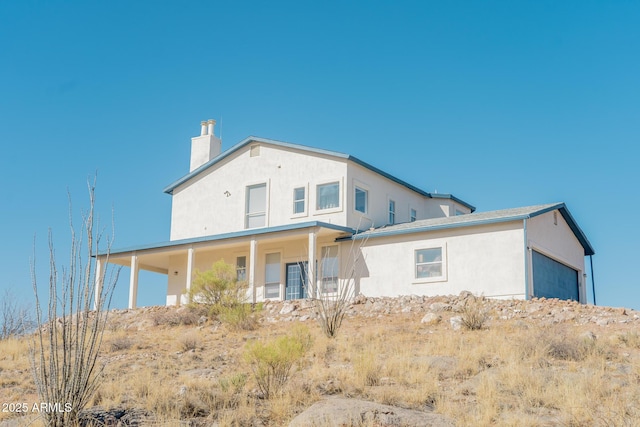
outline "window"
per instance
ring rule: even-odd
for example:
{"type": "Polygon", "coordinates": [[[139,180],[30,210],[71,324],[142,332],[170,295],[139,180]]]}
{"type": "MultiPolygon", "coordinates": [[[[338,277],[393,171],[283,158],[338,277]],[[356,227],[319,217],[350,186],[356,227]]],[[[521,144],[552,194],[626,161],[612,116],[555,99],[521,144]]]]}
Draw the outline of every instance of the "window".
{"type": "Polygon", "coordinates": [[[367,213],[368,193],[367,191],[362,189],[358,187],[355,187],[355,210],[363,213],[367,213]]]}
{"type": "Polygon", "coordinates": [[[257,184],[259,185],[248,186],[246,192],[246,209],[245,228],[252,228],[265,226],[266,210],[266,184],[257,184]]]}
{"type": "Polygon", "coordinates": [[[442,249],[440,246],[439,248],[421,249],[415,251],[415,265],[416,267],[415,278],[426,278],[439,277],[443,276],[443,270],[442,249]]]}
{"type": "Polygon", "coordinates": [[[339,182],[332,182],[334,183],[323,184],[317,186],[317,209],[320,210],[326,209],[337,208],[340,206],[339,201],[339,182]]]}
{"type": "Polygon", "coordinates": [[[236,258],[236,277],[238,281],[246,281],[246,256],[240,256],[236,258]]]}
{"type": "Polygon", "coordinates": [[[417,218],[417,211],[414,209],[410,209],[410,222],[415,222],[417,218]]]}
{"type": "Polygon", "coordinates": [[[305,187],[294,188],[293,205],[293,214],[300,214],[305,212],[305,195],[306,191],[305,187]]]}
{"type": "Polygon", "coordinates": [[[389,200],[389,214],[388,223],[391,224],[395,224],[395,201],[391,200],[389,200]]]}
{"type": "Polygon", "coordinates": [[[321,287],[321,293],[333,293],[338,291],[339,275],[339,269],[338,246],[327,246],[322,248],[321,269],[320,273],[321,287]]]}
{"type": "Polygon", "coordinates": [[[264,298],[280,298],[280,279],[281,275],[280,260],[280,253],[266,254],[265,280],[264,293],[264,298]]]}
{"type": "Polygon", "coordinates": [[[457,209],[455,211],[455,216],[465,215],[465,212],[457,209]]]}

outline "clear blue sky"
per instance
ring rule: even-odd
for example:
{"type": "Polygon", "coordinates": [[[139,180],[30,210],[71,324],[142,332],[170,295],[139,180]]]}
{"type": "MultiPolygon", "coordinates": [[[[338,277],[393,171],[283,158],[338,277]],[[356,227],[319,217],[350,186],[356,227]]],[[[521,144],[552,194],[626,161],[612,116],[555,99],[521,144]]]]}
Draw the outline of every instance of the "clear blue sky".
{"type": "MultiPolygon", "coordinates": [[[[98,170],[98,212],[106,225],[114,208],[116,248],[169,240],[171,199],[161,189],[188,172],[190,137],[198,135],[200,120],[212,118],[222,122],[223,150],[252,135],[350,153],[427,191],[450,193],[476,206],[480,211],[564,201],[593,245],[598,304],[640,309],[640,278],[634,267],[640,233],[638,225],[640,170],[640,3],[628,1],[338,2],[161,2],[52,2],[0,1],[0,177],[4,187],[0,209],[1,291],[8,287],[26,301],[32,300],[29,261],[35,251],[40,282],[46,281],[47,229],[52,228],[59,260],[66,263],[69,239],[67,189],[72,193],[75,215],[87,205],[86,179],[98,170]]],[[[139,305],[164,303],[165,277],[149,273],[141,275],[139,305]]],[[[129,273],[125,268],[116,293],[115,307],[126,307],[129,273]]]]}

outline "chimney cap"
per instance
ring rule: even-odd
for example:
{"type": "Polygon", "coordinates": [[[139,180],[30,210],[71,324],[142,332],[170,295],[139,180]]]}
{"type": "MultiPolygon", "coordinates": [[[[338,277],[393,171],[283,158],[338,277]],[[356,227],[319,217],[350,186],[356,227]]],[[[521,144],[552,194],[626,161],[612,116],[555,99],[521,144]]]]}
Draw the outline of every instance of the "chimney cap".
{"type": "Polygon", "coordinates": [[[212,119],[209,119],[207,122],[207,124],[216,124],[216,120],[212,119]]]}

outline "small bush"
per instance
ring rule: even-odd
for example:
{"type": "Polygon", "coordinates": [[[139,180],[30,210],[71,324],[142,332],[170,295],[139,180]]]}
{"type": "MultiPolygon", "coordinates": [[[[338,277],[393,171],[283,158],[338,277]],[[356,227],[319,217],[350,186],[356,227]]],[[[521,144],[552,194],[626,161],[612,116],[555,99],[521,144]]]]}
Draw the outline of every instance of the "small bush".
{"type": "Polygon", "coordinates": [[[487,310],[484,306],[482,299],[474,297],[470,297],[466,302],[461,314],[461,320],[462,326],[468,330],[478,330],[483,329],[488,318],[488,314],[487,310]]]}
{"type": "Polygon", "coordinates": [[[187,334],[180,339],[180,343],[181,349],[184,353],[185,352],[193,350],[196,350],[198,346],[198,337],[194,334],[187,334]]]}
{"type": "Polygon", "coordinates": [[[133,343],[131,339],[129,337],[125,336],[120,336],[113,339],[110,343],[110,351],[115,352],[130,349],[133,343]]]}
{"type": "Polygon", "coordinates": [[[199,314],[197,307],[180,308],[176,310],[172,307],[162,310],[153,314],[152,319],[155,326],[168,326],[172,327],[179,326],[189,326],[198,324],[201,314],[199,314]]]}
{"type": "Polygon", "coordinates": [[[246,302],[247,294],[247,283],[243,281],[238,281],[235,266],[227,263],[222,259],[213,264],[211,269],[202,272],[196,271],[189,294],[190,301],[192,301],[192,305],[200,303],[208,307],[210,316],[214,316],[218,315],[226,308],[231,308],[246,302]]]}
{"type": "Polygon", "coordinates": [[[288,335],[282,336],[271,342],[265,343],[257,341],[248,344],[245,351],[245,361],[249,363],[256,382],[265,399],[268,399],[280,391],[288,380],[294,365],[300,361],[309,348],[311,340],[308,330],[304,332],[301,328],[293,335],[288,335]]]}
{"type": "Polygon", "coordinates": [[[218,318],[224,323],[228,324],[232,329],[239,330],[255,330],[258,326],[258,314],[262,308],[262,304],[258,304],[254,306],[252,304],[244,303],[231,306],[232,307],[223,307],[219,309],[220,311],[218,318]]]}

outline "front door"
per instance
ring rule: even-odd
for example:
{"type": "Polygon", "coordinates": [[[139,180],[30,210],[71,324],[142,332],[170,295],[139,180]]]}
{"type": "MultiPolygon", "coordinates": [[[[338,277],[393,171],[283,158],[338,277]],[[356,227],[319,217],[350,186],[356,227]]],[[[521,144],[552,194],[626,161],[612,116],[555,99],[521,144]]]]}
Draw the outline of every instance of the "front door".
{"type": "Polygon", "coordinates": [[[308,263],[306,262],[294,263],[290,263],[286,264],[286,279],[285,298],[286,300],[301,299],[306,297],[307,279],[306,272],[308,263]]]}

